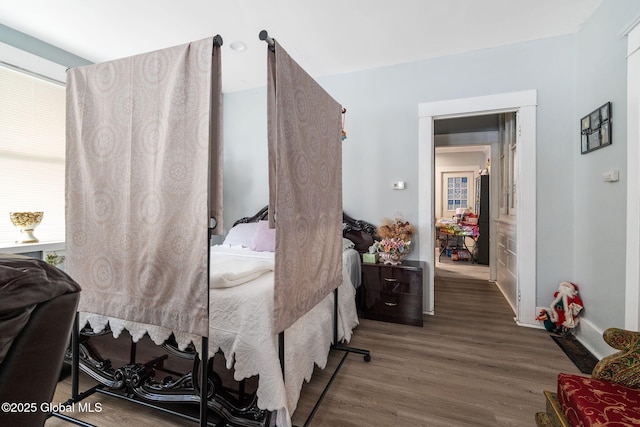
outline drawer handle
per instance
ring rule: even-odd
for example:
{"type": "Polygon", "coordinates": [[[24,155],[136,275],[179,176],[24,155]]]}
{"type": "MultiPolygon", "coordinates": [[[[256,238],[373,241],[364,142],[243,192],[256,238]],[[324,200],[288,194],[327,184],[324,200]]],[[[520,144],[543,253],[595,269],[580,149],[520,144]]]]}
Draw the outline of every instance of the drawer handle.
{"type": "Polygon", "coordinates": [[[393,307],[397,306],[397,303],[388,302],[384,302],[384,304],[388,306],[393,307]]]}
{"type": "Polygon", "coordinates": [[[397,279],[393,278],[384,278],[385,281],[390,282],[397,282],[397,279]]]}

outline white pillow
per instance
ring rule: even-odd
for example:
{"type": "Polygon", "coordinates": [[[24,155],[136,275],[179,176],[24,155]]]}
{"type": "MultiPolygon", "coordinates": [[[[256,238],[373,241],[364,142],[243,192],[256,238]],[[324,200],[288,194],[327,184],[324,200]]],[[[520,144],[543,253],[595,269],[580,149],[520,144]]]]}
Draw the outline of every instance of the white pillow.
{"type": "Polygon", "coordinates": [[[230,229],[223,243],[225,245],[236,246],[240,245],[248,248],[253,245],[253,240],[259,223],[240,223],[230,229]]]}
{"type": "Polygon", "coordinates": [[[348,249],[356,248],[355,247],[355,243],[353,242],[349,239],[343,237],[343,251],[345,251],[348,249]]]}

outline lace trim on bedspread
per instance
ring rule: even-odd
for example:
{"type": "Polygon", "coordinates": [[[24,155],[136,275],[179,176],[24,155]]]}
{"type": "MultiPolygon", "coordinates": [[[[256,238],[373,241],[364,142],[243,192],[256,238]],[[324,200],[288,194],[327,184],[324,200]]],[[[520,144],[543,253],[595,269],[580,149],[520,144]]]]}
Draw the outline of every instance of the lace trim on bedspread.
{"type": "Polygon", "coordinates": [[[144,324],[101,315],[93,313],[87,313],[81,312],[79,315],[79,326],[81,330],[88,324],[94,333],[101,333],[109,326],[114,338],[118,338],[124,330],[127,330],[132,337],[133,342],[138,342],[146,333],[156,345],[161,345],[173,334],[180,350],[184,351],[190,344],[194,345],[199,354],[201,350],[201,337],[196,335],[187,334],[174,331],[160,326],[144,324]]]}

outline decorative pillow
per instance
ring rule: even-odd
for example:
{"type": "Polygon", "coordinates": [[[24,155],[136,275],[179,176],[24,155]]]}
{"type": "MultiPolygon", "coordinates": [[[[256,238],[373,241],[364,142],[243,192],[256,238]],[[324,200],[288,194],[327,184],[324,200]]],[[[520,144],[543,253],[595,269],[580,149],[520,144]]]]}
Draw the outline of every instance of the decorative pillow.
{"type": "Polygon", "coordinates": [[[253,240],[253,244],[249,247],[254,251],[271,252],[275,252],[276,229],[270,229],[269,226],[268,221],[259,221],[253,240]]]}
{"type": "Polygon", "coordinates": [[[258,227],[258,223],[239,223],[230,229],[223,243],[223,244],[232,246],[236,246],[240,245],[248,248],[253,245],[253,241],[256,231],[258,227]]]}
{"type": "Polygon", "coordinates": [[[363,231],[358,231],[353,230],[346,232],[345,237],[354,242],[356,250],[361,253],[368,252],[369,247],[374,243],[373,237],[367,233],[363,231]]]}

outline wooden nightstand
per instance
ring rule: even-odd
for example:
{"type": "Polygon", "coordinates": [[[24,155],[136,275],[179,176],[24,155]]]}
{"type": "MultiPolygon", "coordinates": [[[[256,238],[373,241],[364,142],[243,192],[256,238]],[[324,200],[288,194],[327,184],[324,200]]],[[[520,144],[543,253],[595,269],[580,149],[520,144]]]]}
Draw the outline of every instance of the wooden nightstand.
{"type": "Polygon", "coordinates": [[[419,326],[423,326],[423,273],[426,263],[422,261],[404,261],[400,266],[392,266],[381,264],[362,263],[361,309],[363,318],[419,326]]]}

